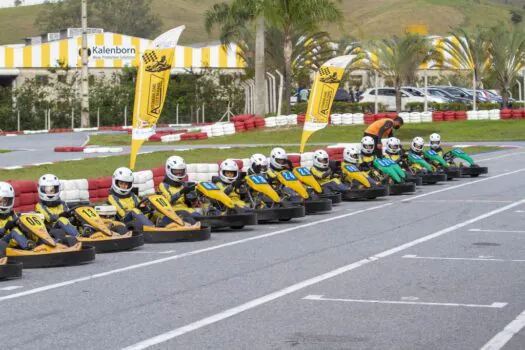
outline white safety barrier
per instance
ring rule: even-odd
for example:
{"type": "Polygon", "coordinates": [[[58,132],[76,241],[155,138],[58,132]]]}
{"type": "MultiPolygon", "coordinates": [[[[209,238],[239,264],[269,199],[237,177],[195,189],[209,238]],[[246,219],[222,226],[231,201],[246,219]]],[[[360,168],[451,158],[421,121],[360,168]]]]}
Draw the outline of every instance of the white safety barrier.
{"type": "Polygon", "coordinates": [[[479,116],[478,111],[470,110],[472,111],[467,111],[467,120],[478,120],[479,118],[479,116]]]}
{"type": "Polygon", "coordinates": [[[420,123],[422,121],[421,118],[421,113],[419,112],[411,112],[409,115],[409,119],[410,123],[420,123]]]}
{"type": "Polygon", "coordinates": [[[499,109],[489,110],[489,119],[492,120],[500,120],[500,111],[499,109]]]}
{"type": "Polygon", "coordinates": [[[364,114],[362,113],[355,113],[357,114],[353,114],[353,124],[359,125],[363,125],[364,123],[364,114]]]}
{"type": "Polygon", "coordinates": [[[89,201],[88,180],[86,179],[78,179],[74,180],[60,180],[60,199],[67,203],[70,202],[85,202],[89,201]]]}
{"type": "Polygon", "coordinates": [[[173,134],[169,135],[161,136],[161,142],[177,142],[181,140],[181,134],[173,134]]]}
{"type": "Polygon", "coordinates": [[[267,117],[269,118],[265,118],[265,126],[268,128],[273,128],[277,127],[277,122],[276,117],[267,117]]]}
{"type": "Polygon", "coordinates": [[[481,110],[479,111],[478,112],[478,119],[481,120],[489,120],[489,111],[487,110],[481,110]]]}
{"type": "Polygon", "coordinates": [[[133,172],[134,180],[133,187],[138,188],[139,196],[143,196],[155,194],[155,189],[153,177],[153,174],[151,170],[147,170],[143,171],[133,172]]]}
{"type": "Polygon", "coordinates": [[[410,117],[410,113],[404,112],[400,113],[399,112],[399,117],[401,117],[403,119],[404,123],[409,123],[411,122],[410,117]]]}
{"type": "Polygon", "coordinates": [[[422,112],[421,115],[421,122],[432,122],[432,112],[422,112]]]}
{"type": "Polygon", "coordinates": [[[123,152],[123,148],[121,147],[87,147],[82,151],[85,153],[118,153],[123,152]]]}
{"type": "Polygon", "coordinates": [[[340,114],[332,114],[330,118],[331,118],[331,124],[336,125],[341,125],[342,123],[342,115],[340,114]]]}

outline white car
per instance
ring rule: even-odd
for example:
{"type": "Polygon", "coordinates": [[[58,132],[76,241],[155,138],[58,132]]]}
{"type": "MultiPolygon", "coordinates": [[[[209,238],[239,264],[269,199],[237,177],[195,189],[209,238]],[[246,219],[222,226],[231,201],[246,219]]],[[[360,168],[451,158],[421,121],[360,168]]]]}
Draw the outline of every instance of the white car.
{"type": "MultiPolygon", "coordinates": [[[[378,88],[378,102],[386,106],[386,111],[396,111],[396,103],[395,94],[396,96],[395,88],[390,88],[386,87],[384,88],[378,88]]],[[[416,96],[405,89],[401,89],[401,94],[402,110],[407,110],[406,104],[415,102],[424,103],[425,97],[421,94],[417,94],[423,96],[416,96]]],[[[360,97],[359,103],[374,103],[375,99],[376,89],[367,89],[360,97]]],[[[439,103],[444,103],[443,99],[432,96],[427,96],[427,102],[430,103],[434,102],[439,103]]]]}

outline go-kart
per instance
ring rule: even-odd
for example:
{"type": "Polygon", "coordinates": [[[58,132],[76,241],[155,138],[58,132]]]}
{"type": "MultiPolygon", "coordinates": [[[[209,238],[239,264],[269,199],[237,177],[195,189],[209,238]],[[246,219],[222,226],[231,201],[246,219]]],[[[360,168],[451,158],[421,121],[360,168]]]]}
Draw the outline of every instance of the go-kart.
{"type": "Polygon", "coordinates": [[[159,243],[183,241],[196,241],[205,240],[210,238],[210,227],[202,225],[198,222],[192,223],[186,222],[174,212],[171,206],[163,196],[158,194],[148,196],[141,201],[138,206],[143,214],[147,215],[153,218],[157,218],[159,222],[163,221],[169,223],[164,226],[153,226],[143,225],[137,220],[133,220],[127,223],[127,227],[135,232],[143,233],[145,243],[159,243]]]}
{"type": "Polygon", "coordinates": [[[244,202],[236,203],[218,187],[215,183],[209,182],[202,182],[195,185],[197,197],[197,201],[205,205],[200,205],[202,211],[200,215],[192,217],[203,225],[210,226],[213,230],[228,227],[235,229],[241,229],[248,225],[257,225],[257,214],[250,208],[246,206],[244,202]]]}
{"type": "Polygon", "coordinates": [[[481,167],[475,163],[475,162],[467,153],[460,149],[454,149],[446,153],[443,158],[450,164],[455,164],[461,171],[461,175],[464,176],[478,177],[480,175],[488,173],[488,167],[481,167]],[[454,163],[455,159],[460,159],[467,163],[466,164],[462,162],[454,163]]]}
{"type": "Polygon", "coordinates": [[[447,176],[447,180],[451,180],[455,178],[458,178],[462,176],[462,171],[459,167],[452,166],[436,152],[431,149],[429,150],[423,151],[423,155],[433,167],[436,170],[442,170],[447,176]]]}
{"type": "Polygon", "coordinates": [[[406,157],[408,162],[402,164],[406,164],[406,169],[407,173],[411,172],[415,176],[421,179],[423,184],[435,184],[441,181],[447,181],[447,174],[441,171],[437,171],[424,159],[420,156],[411,152],[410,151],[406,157]]]}
{"type": "Polygon", "coordinates": [[[8,259],[6,255],[6,244],[0,241],[0,280],[10,279],[17,278],[22,276],[22,263],[18,262],[13,262],[8,259]]]}
{"type": "Polygon", "coordinates": [[[332,200],[324,198],[322,198],[312,191],[309,193],[307,189],[292,171],[285,170],[277,173],[277,179],[280,185],[276,190],[280,194],[281,198],[284,198],[293,203],[300,204],[304,204],[305,208],[306,214],[311,214],[330,211],[332,210],[332,200]]]}
{"type": "Polygon", "coordinates": [[[339,161],[336,165],[338,169],[341,169],[341,173],[344,175],[343,178],[351,180],[358,185],[353,187],[352,183],[346,183],[344,180],[343,183],[350,187],[350,190],[342,192],[343,200],[371,199],[375,199],[378,197],[388,196],[390,194],[389,187],[379,184],[366,173],[361,171],[353,165],[341,165],[339,161]]]}
{"type": "Polygon", "coordinates": [[[396,163],[392,160],[387,158],[376,158],[373,162],[373,168],[369,170],[369,175],[376,181],[389,186],[389,191],[390,195],[397,195],[407,193],[412,193],[416,191],[416,183],[406,181],[406,172],[396,163]]]}
{"type": "Polygon", "coordinates": [[[306,185],[309,192],[317,194],[320,198],[324,199],[328,199],[334,204],[338,204],[342,202],[342,196],[340,192],[333,191],[326,187],[321,186],[318,181],[314,177],[309,169],[304,167],[297,167],[293,169],[293,174],[305,185],[306,185]]]}
{"type": "Polygon", "coordinates": [[[304,217],[306,213],[304,205],[292,202],[287,199],[281,198],[277,192],[271,187],[263,176],[257,175],[243,175],[246,184],[250,189],[247,193],[247,202],[251,208],[253,208],[257,214],[258,223],[277,220],[282,221],[289,221],[294,218],[304,217]]]}
{"type": "Polygon", "coordinates": [[[114,221],[108,219],[104,220],[99,214],[100,211],[107,215],[109,210],[113,209],[115,215],[117,210],[112,206],[101,206],[97,208],[93,208],[89,206],[79,206],[61,214],[60,216],[70,218],[71,224],[77,227],[80,235],[76,237],[78,241],[83,243],[86,246],[93,246],[97,253],[121,251],[134,249],[140,246],[144,245],[144,238],[142,234],[128,229],[124,224],[114,221]]]}
{"type": "Polygon", "coordinates": [[[74,265],[89,262],[95,260],[95,248],[91,246],[85,246],[73,237],[68,237],[60,230],[54,230],[48,231],[43,220],[38,214],[22,214],[15,225],[24,233],[37,238],[36,245],[33,249],[27,250],[7,247],[6,254],[10,262],[17,263],[22,263],[24,268],[33,268],[59,266],[74,265]]]}

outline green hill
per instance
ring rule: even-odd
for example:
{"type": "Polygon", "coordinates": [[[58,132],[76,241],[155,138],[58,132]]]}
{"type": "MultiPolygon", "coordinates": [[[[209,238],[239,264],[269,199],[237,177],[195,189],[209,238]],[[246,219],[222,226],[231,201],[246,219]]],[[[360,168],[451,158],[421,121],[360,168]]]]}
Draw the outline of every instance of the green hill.
{"type": "MultiPolygon", "coordinates": [[[[506,5],[504,0],[343,0],[341,6],[345,15],[345,22],[342,28],[332,24],[326,28],[336,37],[345,32],[363,39],[384,37],[394,33],[401,33],[406,25],[427,25],[431,34],[445,34],[452,28],[460,26],[470,27],[480,24],[490,25],[502,21],[509,21],[509,9],[521,9],[513,5],[506,5]]],[[[164,30],[178,25],[185,24],[187,28],[181,39],[181,43],[201,42],[216,39],[216,35],[211,37],[207,35],[203,27],[203,13],[218,0],[152,0],[153,11],[162,19],[164,30]]],[[[7,9],[0,9],[0,44],[7,44],[20,43],[25,36],[39,35],[39,30],[33,23],[42,6],[37,5],[7,9]]]]}

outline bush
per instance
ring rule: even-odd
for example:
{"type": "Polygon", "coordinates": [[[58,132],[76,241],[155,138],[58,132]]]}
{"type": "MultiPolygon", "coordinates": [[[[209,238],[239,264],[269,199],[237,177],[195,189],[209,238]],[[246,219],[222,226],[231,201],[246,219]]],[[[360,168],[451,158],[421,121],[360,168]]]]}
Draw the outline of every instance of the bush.
{"type": "Polygon", "coordinates": [[[480,110],[487,110],[500,109],[501,107],[502,106],[498,103],[480,103],[478,104],[477,105],[477,109],[480,110]]]}
{"type": "Polygon", "coordinates": [[[525,107],[525,103],[523,102],[513,102],[511,108],[512,109],[524,109],[525,107]]]}
{"type": "Polygon", "coordinates": [[[424,110],[424,103],[420,102],[409,102],[411,103],[406,103],[405,108],[406,110],[407,108],[408,112],[423,112],[424,110]]]}
{"type": "MultiPolygon", "coordinates": [[[[348,113],[374,113],[374,103],[360,103],[338,102],[334,102],[332,106],[331,113],[337,113],[341,114],[348,113]]],[[[307,103],[296,103],[292,108],[292,112],[296,114],[302,114],[306,113],[307,107],[307,103]]],[[[382,104],[378,104],[378,108],[380,112],[384,112],[386,110],[386,106],[382,104]]]]}

